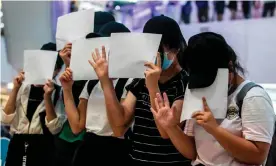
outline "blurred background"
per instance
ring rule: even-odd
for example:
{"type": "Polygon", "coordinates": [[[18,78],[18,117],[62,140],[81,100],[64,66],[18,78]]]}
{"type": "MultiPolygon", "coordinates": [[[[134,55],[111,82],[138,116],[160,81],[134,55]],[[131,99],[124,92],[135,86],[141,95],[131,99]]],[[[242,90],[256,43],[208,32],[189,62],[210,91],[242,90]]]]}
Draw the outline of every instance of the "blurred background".
{"type": "MultiPolygon", "coordinates": [[[[133,31],[141,32],[146,21],[152,17],[158,15],[163,14],[176,20],[179,24],[186,41],[193,35],[205,31],[213,31],[222,34],[237,53],[243,66],[246,68],[248,78],[260,84],[266,88],[274,103],[274,108],[276,108],[276,77],[275,73],[276,69],[276,10],[275,12],[276,1],[186,1],[182,0],[178,1],[165,0],[155,1],[130,0],[110,1],[95,0],[85,1],[70,0],[60,1],[4,1],[0,0],[1,34],[1,103],[3,109],[8,98],[9,93],[13,86],[12,79],[23,66],[23,51],[26,49],[39,49],[43,43],[50,42],[55,42],[55,37],[57,18],[62,15],[80,10],[86,10],[92,8],[97,11],[108,11],[114,15],[117,21],[124,24],[133,31]]],[[[5,126],[1,125],[1,137],[9,137],[5,126]]],[[[2,155],[5,150],[1,148],[2,155]]]]}

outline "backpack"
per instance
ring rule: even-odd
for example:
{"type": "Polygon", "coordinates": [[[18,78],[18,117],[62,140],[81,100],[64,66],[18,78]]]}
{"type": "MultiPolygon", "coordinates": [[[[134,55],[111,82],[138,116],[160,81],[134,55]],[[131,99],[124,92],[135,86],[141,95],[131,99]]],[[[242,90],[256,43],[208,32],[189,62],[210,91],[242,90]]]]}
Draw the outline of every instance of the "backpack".
{"type": "MultiPolygon", "coordinates": [[[[237,96],[237,105],[239,109],[239,115],[241,119],[241,112],[243,103],[243,99],[244,99],[248,91],[255,87],[259,87],[263,88],[261,86],[256,84],[252,82],[249,82],[241,89],[237,96]]],[[[273,135],[271,144],[269,152],[267,158],[266,165],[264,166],[276,166],[276,134],[275,130],[273,135]]],[[[276,130],[276,122],[275,124],[275,128],[276,130]]]]}
{"type": "MultiPolygon", "coordinates": [[[[128,79],[129,78],[122,78],[120,79],[119,79],[116,85],[115,90],[117,99],[120,101],[124,90],[125,84],[127,83],[128,79]]],[[[89,97],[91,93],[96,84],[100,81],[96,80],[90,80],[88,83],[87,87],[87,91],[89,95],[89,97]]]]}

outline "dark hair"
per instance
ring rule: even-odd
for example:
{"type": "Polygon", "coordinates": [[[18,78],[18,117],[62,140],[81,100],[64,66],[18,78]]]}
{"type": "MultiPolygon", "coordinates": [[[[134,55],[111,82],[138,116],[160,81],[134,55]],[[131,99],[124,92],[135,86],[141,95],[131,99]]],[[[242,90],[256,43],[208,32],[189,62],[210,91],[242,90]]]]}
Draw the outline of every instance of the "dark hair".
{"type": "MultiPolygon", "coordinates": [[[[184,51],[187,47],[187,43],[181,33],[179,36],[163,36],[160,43],[159,50],[158,50],[161,54],[161,56],[163,56],[164,50],[163,51],[163,46],[169,47],[167,48],[169,49],[173,49],[178,50],[177,58],[180,65],[183,69],[187,70],[187,67],[185,62],[184,51]]],[[[163,57],[162,58],[163,60],[163,57]]]]}
{"type": "Polygon", "coordinates": [[[245,69],[240,65],[237,54],[235,52],[232,47],[228,44],[223,36],[219,34],[213,33],[213,35],[214,35],[222,40],[227,44],[228,51],[228,55],[231,62],[232,60],[232,66],[229,66],[229,69],[232,73],[233,71],[235,75],[236,74],[239,72],[244,75],[245,73],[245,69]]]}
{"type": "MultiPolygon", "coordinates": [[[[52,51],[56,51],[56,44],[54,43],[50,42],[45,44],[41,47],[41,50],[52,51]]],[[[55,70],[61,69],[64,63],[62,59],[59,55],[59,52],[57,55],[57,58],[55,66],[55,70]]]]}
{"type": "Polygon", "coordinates": [[[235,74],[239,74],[237,73],[239,72],[244,75],[246,71],[245,70],[240,64],[239,59],[238,61],[238,57],[234,50],[233,50],[231,46],[228,45],[229,52],[230,58],[230,59],[232,62],[232,66],[229,67],[229,70],[235,74]]]}
{"type": "Polygon", "coordinates": [[[61,69],[64,64],[63,60],[62,59],[59,55],[58,53],[57,58],[55,66],[55,70],[61,69]]]}
{"type": "Polygon", "coordinates": [[[180,28],[177,22],[174,20],[170,18],[163,15],[159,16],[157,16],[150,19],[145,25],[143,29],[143,33],[147,33],[162,34],[161,42],[160,43],[159,50],[157,50],[161,53],[161,57],[163,60],[163,51],[164,53],[163,46],[169,47],[167,48],[171,49],[175,49],[178,50],[179,48],[178,56],[177,54],[178,61],[182,68],[186,69],[186,67],[185,63],[182,63],[184,59],[183,56],[184,51],[187,46],[187,44],[183,36],[180,28]]]}
{"type": "Polygon", "coordinates": [[[205,32],[194,35],[190,38],[188,42],[188,46],[184,53],[185,55],[186,60],[184,61],[188,67],[189,68],[194,68],[194,70],[200,68],[212,67],[219,68],[228,68],[231,73],[232,71],[235,75],[239,72],[243,74],[244,74],[244,70],[239,63],[237,55],[231,47],[221,35],[213,32],[205,32]],[[232,65],[229,63],[232,62],[232,65]]]}

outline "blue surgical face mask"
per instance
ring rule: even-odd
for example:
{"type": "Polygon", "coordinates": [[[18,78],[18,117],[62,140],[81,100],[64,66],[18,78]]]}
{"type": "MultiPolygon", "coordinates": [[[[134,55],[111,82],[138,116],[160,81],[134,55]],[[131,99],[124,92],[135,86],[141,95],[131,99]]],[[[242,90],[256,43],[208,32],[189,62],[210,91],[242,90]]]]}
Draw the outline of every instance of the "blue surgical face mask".
{"type": "Polygon", "coordinates": [[[173,61],[173,59],[171,60],[168,59],[168,53],[166,52],[164,52],[163,64],[162,65],[162,70],[166,70],[167,69],[172,65],[173,61]]]}

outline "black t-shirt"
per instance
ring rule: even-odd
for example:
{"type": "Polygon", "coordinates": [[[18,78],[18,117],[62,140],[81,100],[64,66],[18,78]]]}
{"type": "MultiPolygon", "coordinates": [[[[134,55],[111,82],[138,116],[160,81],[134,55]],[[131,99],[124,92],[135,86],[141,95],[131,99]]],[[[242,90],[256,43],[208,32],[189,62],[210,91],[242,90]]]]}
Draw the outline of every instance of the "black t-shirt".
{"type": "MultiPolygon", "coordinates": [[[[130,138],[132,146],[131,150],[130,155],[134,162],[138,164],[145,164],[149,163],[155,165],[190,165],[191,161],[182,156],[174,146],[170,140],[171,139],[164,139],[161,137],[154,120],[154,118],[150,109],[150,98],[149,93],[146,87],[144,79],[135,79],[132,83],[126,87],[128,91],[132,92],[136,98],[135,119],[132,134],[131,132],[130,138]]],[[[182,71],[164,84],[159,83],[159,88],[161,93],[166,92],[168,96],[171,106],[175,100],[182,100],[184,97],[185,90],[187,83],[187,75],[185,71],[182,71]]]]}
{"type": "Polygon", "coordinates": [[[43,87],[36,87],[33,85],[31,85],[29,97],[28,101],[27,110],[27,115],[26,115],[29,121],[31,121],[34,114],[39,104],[43,101],[44,97],[44,92],[43,87]]]}

